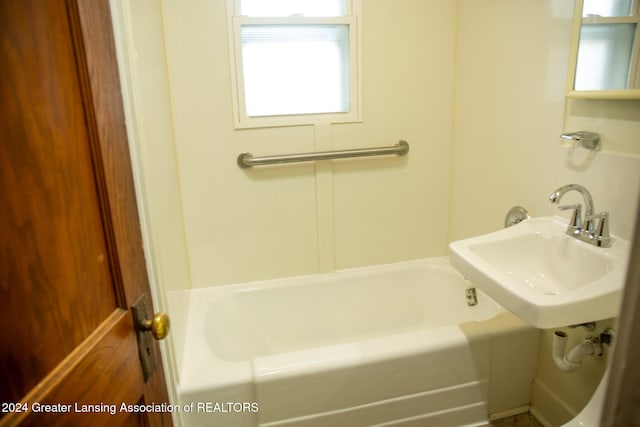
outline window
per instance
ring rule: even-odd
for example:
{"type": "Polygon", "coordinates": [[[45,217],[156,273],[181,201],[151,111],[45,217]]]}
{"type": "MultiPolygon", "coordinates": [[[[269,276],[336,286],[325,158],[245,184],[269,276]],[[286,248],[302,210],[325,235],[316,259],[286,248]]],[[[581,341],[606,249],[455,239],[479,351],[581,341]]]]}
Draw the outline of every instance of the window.
{"type": "Polygon", "coordinates": [[[358,50],[354,0],[229,0],[230,26],[232,30],[231,53],[234,69],[234,95],[236,127],[255,127],[334,122],[350,122],[359,120],[358,50]]]}
{"type": "Polygon", "coordinates": [[[628,0],[584,0],[576,74],[575,85],[575,90],[620,90],[633,88],[639,74],[638,65],[640,30],[639,25],[640,21],[638,1],[628,0]]]}

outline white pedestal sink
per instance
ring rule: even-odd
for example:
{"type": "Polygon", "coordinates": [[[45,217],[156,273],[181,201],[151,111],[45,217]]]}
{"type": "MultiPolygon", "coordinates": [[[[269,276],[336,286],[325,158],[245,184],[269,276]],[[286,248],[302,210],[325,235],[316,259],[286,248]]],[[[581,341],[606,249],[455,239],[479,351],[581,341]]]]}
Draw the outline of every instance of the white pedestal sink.
{"type": "Polygon", "coordinates": [[[484,235],[450,243],[450,263],[471,282],[503,306],[533,326],[544,329],[589,322],[617,316],[626,273],[630,245],[627,241],[611,235],[612,246],[608,248],[596,247],[565,234],[568,222],[561,217],[551,216],[530,219],[508,228],[484,235]]]}

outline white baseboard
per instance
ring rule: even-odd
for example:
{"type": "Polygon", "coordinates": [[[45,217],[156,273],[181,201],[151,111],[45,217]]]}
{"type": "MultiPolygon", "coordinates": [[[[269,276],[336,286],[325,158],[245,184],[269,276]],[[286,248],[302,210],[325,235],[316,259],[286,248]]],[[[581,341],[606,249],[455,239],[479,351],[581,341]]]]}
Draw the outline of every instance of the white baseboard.
{"type": "Polygon", "coordinates": [[[529,412],[530,408],[530,405],[524,405],[518,407],[505,410],[493,413],[489,415],[489,420],[491,421],[504,418],[521,414],[529,412]]]}

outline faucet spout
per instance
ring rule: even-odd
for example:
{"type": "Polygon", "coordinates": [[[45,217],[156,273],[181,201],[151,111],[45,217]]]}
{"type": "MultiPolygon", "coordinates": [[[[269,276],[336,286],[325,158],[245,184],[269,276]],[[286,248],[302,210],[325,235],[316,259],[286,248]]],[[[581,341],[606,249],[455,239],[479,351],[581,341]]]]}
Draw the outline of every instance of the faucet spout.
{"type": "Polygon", "coordinates": [[[576,191],[582,195],[584,202],[584,212],[585,218],[593,215],[594,204],[593,203],[593,199],[589,191],[584,187],[578,184],[568,184],[560,187],[550,194],[549,199],[550,203],[558,204],[563,196],[570,191],[576,191]]]}
{"type": "MultiPolygon", "coordinates": [[[[589,191],[584,187],[578,184],[569,184],[560,187],[550,194],[549,199],[551,203],[558,204],[563,196],[570,191],[576,191],[581,194],[584,202],[584,221],[577,221],[582,224],[584,228],[581,230],[577,230],[579,235],[581,231],[591,235],[594,232],[593,217],[594,208],[593,199],[589,191]]],[[[577,231],[573,230],[569,233],[577,231]]]]}
{"type": "Polygon", "coordinates": [[[576,204],[557,207],[561,210],[572,210],[573,214],[567,229],[566,234],[578,239],[599,247],[611,247],[611,239],[609,235],[609,212],[603,212],[593,215],[594,208],[593,199],[589,191],[583,186],[576,184],[569,184],[558,188],[549,195],[549,201],[554,204],[558,204],[563,196],[570,191],[576,191],[581,194],[584,202],[584,216],[582,220],[581,217],[582,204],[576,204]],[[600,220],[596,232],[593,220],[600,220]]]}

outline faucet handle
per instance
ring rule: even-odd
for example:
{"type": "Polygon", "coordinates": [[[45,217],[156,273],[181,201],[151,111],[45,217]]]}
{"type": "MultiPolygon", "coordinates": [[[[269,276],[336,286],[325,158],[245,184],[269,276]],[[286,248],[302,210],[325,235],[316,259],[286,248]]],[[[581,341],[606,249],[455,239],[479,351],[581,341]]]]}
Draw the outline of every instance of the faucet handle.
{"type": "Polygon", "coordinates": [[[582,204],[574,204],[572,205],[565,205],[557,207],[560,210],[573,210],[573,212],[568,226],[567,233],[571,235],[580,233],[582,226],[582,204]]]}
{"type": "Polygon", "coordinates": [[[611,240],[609,230],[609,212],[600,212],[600,213],[587,216],[584,220],[592,221],[598,219],[600,220],[594,232],[590,234],[590,238],[594,240],[595,244],[600,247],[611,247],[611,240]]]}

